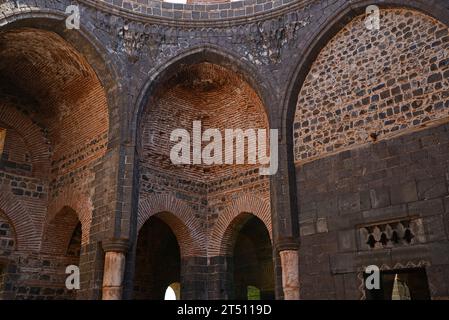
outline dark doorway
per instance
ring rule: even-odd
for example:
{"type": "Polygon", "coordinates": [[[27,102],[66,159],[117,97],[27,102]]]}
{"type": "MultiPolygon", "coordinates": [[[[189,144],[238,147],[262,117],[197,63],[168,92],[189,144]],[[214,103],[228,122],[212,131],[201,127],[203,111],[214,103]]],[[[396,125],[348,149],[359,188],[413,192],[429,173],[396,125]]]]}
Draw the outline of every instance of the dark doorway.
{"type": "Polygon", "coordinates": [[[244,224],[238,233],[234,247],[233,279],[234,289],[234,298],[240,300],[270,300],[275,298],[274,287],[274,272],[272,254],[272,247],[268,231],[262,221],[253,215],[244,224]]]}
{"type": "MultiPolygon", "coordinates": [[[[380,289],[366,290],[366,294],[367,300],[430,300],[430,294],[426,272],[425,268],[415,268],[411,269],[405,269],[381,271],[380,276],[380,289]]],[[[367,276],[365,273],[365,279],[367,276]]]]}
{"type": "Polygon", "coordinates": [[[134,299],[163,300],[168,286],[174,283],[180,282],[180,251],[177,239],[169,226],[159,218],[155,217],[151,217],[143,226],[139,233],[136,250],[136,268],[134,280],[134,299]]]}

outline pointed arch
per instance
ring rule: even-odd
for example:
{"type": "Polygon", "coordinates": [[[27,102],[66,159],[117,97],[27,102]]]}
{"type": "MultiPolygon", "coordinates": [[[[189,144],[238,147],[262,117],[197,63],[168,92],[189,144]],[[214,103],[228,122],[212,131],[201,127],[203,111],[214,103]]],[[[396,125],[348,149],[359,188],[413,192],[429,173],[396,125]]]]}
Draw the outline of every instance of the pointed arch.
{"type": "Polygon", "coordinates": [[[21,203],[7,188],[2,186],[0,189],[0,208],[11,221],[16,232],[17,242],[16,246],[19,251],[38,251],[40,247],[40,235],[34,223],[30,217],[30,214],[27,210],[21,203]]]}
{"type": "Polygon", "coordinates": [[[449,26],[449,8],[442,5],[444,1],[408,0],[410,1],[396,0],[375,1],[363,0],[357,0],[345,3],[325,20],[321,25],[322,27],[316,29],[302,45],[300,49],[304,52],[295,63],[289,76],[290,82],[288,83],[282,104],[282,136],[286,138],[286,141],[289,146],[289,155],[293,160],[293,126],[297,103],[299,94],[303,84],[314,62],[321,51],[333,37],[339,33],[353,18],[364,13],[367,6],[372,5],[376,5],[381,8],[403,8],[415,10],[432,17],[446,25],[449,26]]]}
{"type": "Polygon", "coordinates": [[[271,86],[260,73],[259,70],[249,63],[245,62],[242,58],[233,53],[215,45],[201,45],[185,51],[170,59],[168,63],[163,64],[158,67],[147,80],[142,88],[135,104],[135,108],[129,131],[131,135],[130,140],[138,141],[138,123],[145,108],[157,92],[159,88],[178,72],[181,66],[198,64],[203,62],[207,62],[221,66],[241,76],[244,81],[254,90],[261,100],[268,118],[269,124],[272,123],[271,118],[276,115],[268,113],[272,110],[269,106],[274,104],[273,95],[274,90],[271,86]]]}
{"type": "Polygon", "coordinates": [[[49,204],[43,232],[44,237],[48,231],[49,224],[53,223],[59,213],[62,212],[65,207],[71,208],[81,224],[82,234],[81,244],[84,245],[88,243],[92,218],[93,206],[90,196],[79,192],[70,187],[59,192],[58,196],[52,200],[49,204]]]}

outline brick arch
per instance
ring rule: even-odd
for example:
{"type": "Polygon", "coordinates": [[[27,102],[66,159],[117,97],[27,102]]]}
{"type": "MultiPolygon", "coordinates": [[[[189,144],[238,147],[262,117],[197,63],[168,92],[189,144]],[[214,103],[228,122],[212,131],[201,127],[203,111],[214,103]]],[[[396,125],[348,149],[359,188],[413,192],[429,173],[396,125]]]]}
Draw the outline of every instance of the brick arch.
{"type": "Polygon", "coordinates": [[[314,62],[321,51],[333,37],[339,33],[352,19],[364,13],[367,6],[372,5],[376,5],[381,8],[402,8],[415,10],[432,17],[441,22],[449,27],[449,8],[443,6],[443,1],[436,1],[430,2],[426,0],[378,0],[374,1],[366,0],[355,0],[350,2],[346,1],[331,15],[320,25],[321,27],[312,32],[307,41],[304,41],[299,50],[303,52],[293,66],[288,78],[290,81],[287,85],[284,97],[282,103],[282,137],[285,137],[286,142],[289,146],[288,151],[289,155],[293,160],[293,126],[298,98],[300,92],[303,84],[314,62]]]}
{"type": "Polygon", "coordinates": [[[50,169],[50,154],[47,140],[43,136],[40,128],[33,123],[33,121],[18,110],[5,103],[0,103],[0,122],[1,122],[18,132],[24,140],[31,155],[33,167],[33,176],[41,178],[47,177],[50,169]]]}
{"type": "Polygon", "coordinates": [[[139,201],[139,205],[137,221],[137,230],[139,231],[147,220],[155,215],[167,224],[171,228],[177,239],[179,244],[182,257],[195,256],[205,256],[205,237],[201,226],[196,219],[194,210],[184,202],[175,198],[172,194],[160,194],[147,197],[139,201]]]}
{"type": "Polygon", "coordinates": [[[16,246],[19,251],[37,251],[40,247],[40,235],[33,221],[32,220],[28,211],[14,195],[5,187],[0,187],[0,208],[13,224],[14,229],[16,233],[17,242],[16,246]]]}
{"type": "MultiPolygon", "coordinates": [[[[45,237],[48,230],[48,226],[58,218],[58,214],[66,207],[71,208],[76,215],[77,219],[81,224],[82,235],[81,244],[84,245],[88,244],[89,239],[92,217],[93,206],[91,199],[88,195],[68,187],[58,193],[60,194],[51,200],[48,206],[43,235],[45,237]]],[[[71,230],[67,232],[74,232],[71,230]]]]}
{"type": "MultiPolygon", "coordinates": [[[[11,229],[12,234],[11,234],[14,242],[14,246],[13,246],[12,250],[16,250],[17,248],[17,234],[15,229],[14,224],[8,216],[4,213],[2,209],[0,207],[0,226],[1,228],[1,224],[5,222],[10,226],[12,230],[11,229]]],[[[2,243],[1,242],[0,245],[0,249],[2,245],[2,243]]],[[[4,235],[2,234],[1,236],[0,234],[0,238],[4,235]]],[[[1,258],[1,253],[0,256],[1,258]]]]}
{"type": "Polygon", "coordinates": [[[120,94],[120,86],[118,73],[116,69],[120,64],[117,58],[111,55],[100,41],[94,35],[94,31],[91,25],[81,23],[79,30],[70,30],[70,32],[65,32],[65,20],[67,16],[65,13],[65,6],[61,6],[61,11],[47,8],[40,9],[21,7],[20,10],[13,10],[13,14],[7,17],[0,17],[0,31],[13,29],[22,27],[26,27],[53,32],[61,37],[80,54],[84,57],[94,72],[104,90],[107,101],[109,123],[108,138],[108,148],[112,148],[115,143],[120,140],[120,134],[121,130],[116,129],[121,126],[119,115],[119,108],[123,103],[123,95],[120,94]]]}
{"type": "Polygon", "coordinates": [[[244,195],[232,201],[232,202],[218,218],[213,228],[209,238],[208,251],[209,256],[231,255],[233,239],[235,233],[235,229],[239,229],[252,215],[258,218],[265,224],[272,242],[273,237],[272,234],[271,209],[270,202],[253,195],[244,195]]]}

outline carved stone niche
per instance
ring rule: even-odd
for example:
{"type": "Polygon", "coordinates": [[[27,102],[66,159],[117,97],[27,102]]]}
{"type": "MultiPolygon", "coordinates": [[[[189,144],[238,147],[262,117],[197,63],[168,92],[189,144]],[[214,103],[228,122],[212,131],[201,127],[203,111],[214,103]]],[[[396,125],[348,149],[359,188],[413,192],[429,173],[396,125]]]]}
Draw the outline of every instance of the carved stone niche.
{"type": "Polygon", "coordinates": [[[411,218],[406,218],[390,221],[384,221],[376,223],[359,226],[358,231],[359,234],[360,250],[371,250],[408,246],[425,242],[425,234],[422,219],[418,218],[411,218]]]}

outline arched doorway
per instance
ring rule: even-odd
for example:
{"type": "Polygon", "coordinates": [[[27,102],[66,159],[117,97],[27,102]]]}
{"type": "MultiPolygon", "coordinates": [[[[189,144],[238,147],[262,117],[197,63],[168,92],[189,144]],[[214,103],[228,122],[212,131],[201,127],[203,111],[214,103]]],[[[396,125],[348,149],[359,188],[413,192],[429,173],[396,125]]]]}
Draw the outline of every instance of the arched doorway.
{"type": "Polygon", "coordinates": [[[12,280],[8,275],[8,266],[10,262],[9,260],[10,256],[16,247],[16,236],[14,228],[10,220],[0,208],[0,300],[7,298],[7,293],[11,290],[12,284],[12,280]]]}
{"type": "Polygon", "coordinates": [[[253,215],[244,213],[240,215],[246,218],[242,219],[233,226],[234,230],[233,238],[235,239],[232,250],[232,270],[231,274],[233,291],[231,295],[232,299],[245,300],[269,300],[275,298],[274,272],[272,247],[268,231],[265,225],[260,219],[253,215]]]}
{"type": "Polygon", "coordinates": [[[156,216],[151,216],[143,226],[139,232],[136,248],[136,265],[134,279],[134,299],[163,300],[169,286],[172,289],[179,300],[180,286],[176,287],[175,283],[180,283],[181,279],[181,263],[180,248],[176,236],[170,227],[161,219],[156,216]]]}

